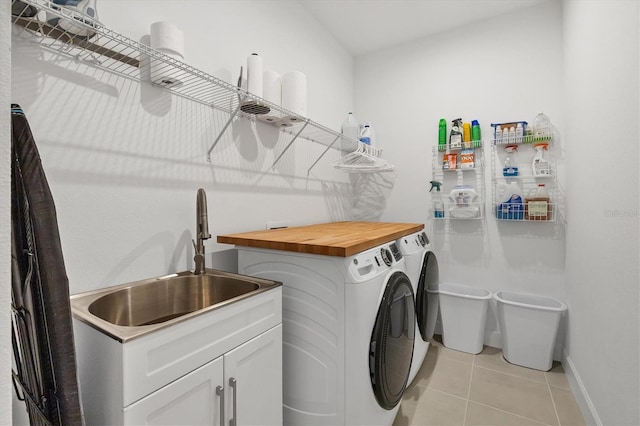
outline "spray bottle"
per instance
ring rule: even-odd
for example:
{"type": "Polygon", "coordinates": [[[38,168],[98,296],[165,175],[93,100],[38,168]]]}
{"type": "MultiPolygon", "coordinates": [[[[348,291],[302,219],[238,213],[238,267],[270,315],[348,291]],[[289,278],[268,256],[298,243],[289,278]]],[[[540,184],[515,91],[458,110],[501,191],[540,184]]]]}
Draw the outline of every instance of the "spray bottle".
{"type": "Polygon", "coordinates": [[[471,127],[473,146],[473,148],[480,148],[481,142],[481,131],[479,123],[477,120],[472,120],[471,127]]]}
{"type": "Polygon", "coordinates": [[[462,120],[463,119],[459,118],[452,121],[452,128],[450,133],[449,144],[450,149],[458,150],[462,148],[463,136],[463,132],[462,128],[463,128],[462,120]]]}
{"type": "Polygon", "coordinates": [[[441,152],[445,151],[446,141],[446,120],[443,118],[439,120],[438,146],[438,150],[441,152]]]}
{"type": "Polygon", "coordinates": [[[504,164],[503,171],[503,176],[508,177],[513,177],[518,176],[518,167],[516,166],[515,155],[517,151],[518,146],[514,144],[515,145],[508,145],[504,148],[507,154],[504,164]]]}
{"type": "Polygon", "coordinates": [[[551,169],[550,164],[548,160],[544,158],[544,151],[548,151],[548,143],[540,143],[533,145],[536,152],[532,162],[532,169],[533,175],[537,177],[544,176],[551,176],[551,169]]]}
{"type": "Polygon", "coordinates": [[[444,218],[444,204],[442,200],[441,187],[442,183],[438,181],[432,180],[434,181],[430,181],[431,187],[429,191],[431,193],[435,187],[437,191],[432,195],[434,214],[434,218],[444,218]]]}

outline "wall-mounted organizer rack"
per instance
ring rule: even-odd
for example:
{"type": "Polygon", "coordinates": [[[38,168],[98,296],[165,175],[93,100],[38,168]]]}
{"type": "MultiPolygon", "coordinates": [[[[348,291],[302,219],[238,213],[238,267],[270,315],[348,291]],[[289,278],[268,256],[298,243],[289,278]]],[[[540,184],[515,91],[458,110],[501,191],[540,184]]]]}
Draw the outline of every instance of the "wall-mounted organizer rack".
{"type": "Polygon", "coordinates": [[[435,145],[432,150],[432,180],[441,183],[440,192],[441,203],[438,198],[436,186],[430,191],[431,197],[430,217],[435,219],[454,220],[464,219],[469,220],[485,219],[485,198],[484,151],[482,139],[465,143],[461,149],[447,151],[446,145],[435,145]]]}
{"type": "Polygon", "coordinates": [[[211,162],[211,154],[225,132],[236,117],[243,116],[249,119],[257,119],[256,111],[263,111],[268,108],[270,120],[263,120],[279,127],[284,132],[293,135],[292,139],[275,160],[272,169],[298,138],[322,144],[326,148],[308,170],[312,169],[330,148],[346,151],[358,151],[362,143],[266,100],[232,84],[228,83],[148,46],[133,40],[106,27],[92,18],[72,9],[59,6],[48,0],[12,0],[12,19],[14,26],[13,36],[23,37],[53,52],[136,81],[146,81],[150,72],[142,72],[152,62],[166,70],[167,84],[162,87],[177,95],[228,113],[229,117],[213,141],[207,153],[207,160],[211,162]],[[251,105],[261,106],[252,110],[251,105]],[[58,24],[52,21],[60,18],[58,24]],[[67,22],[63,27],[59,22],[67,22]],[[89,34],[84,37],[77,34],[89,34]]]}
{"type": "Polygon", "coordinates": [[[527,122],[510,122],[510,123],[491,124],[494,128],[491,153],[492,209],[493,216],[500,221],[512,221],[546,223],[563,222],[564,194],[557,181],[557,165],[555,151],[554,136],[551,131],[535,134],[526,134],[527,122]],[[525,133],[515,136],[515,132],[510,132],[508,137],[502,135],[495,130],[500,126],[500,130],[516,126],[520,123],[525,133]],[[518,195],[521,199],[520,203],[514,195],[518,195]]]}

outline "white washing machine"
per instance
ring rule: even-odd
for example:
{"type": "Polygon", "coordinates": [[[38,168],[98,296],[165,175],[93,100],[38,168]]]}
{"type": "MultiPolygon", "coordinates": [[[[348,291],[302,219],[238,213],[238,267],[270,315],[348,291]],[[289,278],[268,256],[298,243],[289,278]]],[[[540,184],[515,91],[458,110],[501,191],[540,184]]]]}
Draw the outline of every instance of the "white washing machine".
{"type": "Polygon", "coordinates": [[[439,270],[436,256],[431,250],[430,242],[425,232],[422,231],[408,235],[397,240],[398,246],[405,260],[407,273],[412,283],[415,296],[415,304],[417,332],[413,359],[408,384],[412,383],[428,352],[430,342],[433,336],[437,319],[439,305],[438,297],[439,270]]]}
{"type": "Polygon", "coordinates": [[[394,241],[349,257],[338,257],[243,247],[238,247],[239,273],[281,281],[283,285],[283,410],[284,425],[392,425],[409,377],[415,337],[415,303],[411,281],[407,275],[403,257],[394,241]]]}

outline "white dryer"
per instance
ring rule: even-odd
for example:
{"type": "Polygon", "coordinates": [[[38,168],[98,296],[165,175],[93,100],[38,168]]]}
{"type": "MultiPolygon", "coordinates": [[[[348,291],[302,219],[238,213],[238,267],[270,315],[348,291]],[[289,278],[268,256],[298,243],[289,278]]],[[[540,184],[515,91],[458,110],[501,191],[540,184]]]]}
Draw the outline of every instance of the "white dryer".
{"type": "Polygon", "coordinates": [[[394,241],[349,257],[326,256],[238,246],[239,273],[277,280],[283,283],[283,411],[284,425],[392,425],[409,377],[415,337],[415,302],[411,281],[407,275],[403,257],[394,241]]]}
{"type": "Polygon", "coordinates": [[[406,269],[412,283],[415,296],[415,304],[417,332],[413,359],[408,384],[412,383],[428,352],[430,342],[433,336],[437,319],[439,305],[438,298],[439,271],[436,255],[432,252],[429,239],[423,230],[398,239],[397,244],[405,260],[406,269]]]}

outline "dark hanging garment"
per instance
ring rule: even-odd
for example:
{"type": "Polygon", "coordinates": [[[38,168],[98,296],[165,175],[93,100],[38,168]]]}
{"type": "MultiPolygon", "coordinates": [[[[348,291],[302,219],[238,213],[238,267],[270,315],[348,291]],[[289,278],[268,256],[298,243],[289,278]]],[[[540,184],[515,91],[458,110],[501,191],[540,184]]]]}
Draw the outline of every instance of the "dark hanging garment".
{"type": "Polygon", "coordinates": [[[31,425],[84,425],[79,393],[68,283],[59,236],[55,207],[32,133],[24,113],[18,105],[12,104],[12,216],[12,339],[15,368],[13,378],[18,396],[25,399],[31,425]]]}

